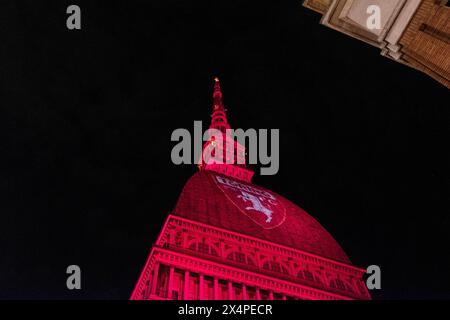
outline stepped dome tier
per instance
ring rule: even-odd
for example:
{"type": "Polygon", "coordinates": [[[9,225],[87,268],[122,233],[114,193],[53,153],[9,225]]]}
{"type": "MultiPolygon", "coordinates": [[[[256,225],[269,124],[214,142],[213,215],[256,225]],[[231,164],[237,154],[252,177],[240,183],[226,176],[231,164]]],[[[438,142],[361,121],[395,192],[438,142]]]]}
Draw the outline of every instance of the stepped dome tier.
{"type": "Polygon", "coordinates": [[[193,175],[184,186],[173,213],[175,215],[217,227],[229,230],[300,250],[323,257],[346,263],[350,263],[349,259],[343,250],[328,232],[312,217],[302,209],[283,197],[262,187],[240,181],[208,171],[200,171],[193,175]],[[272,221],[278,218],[278,225],[270,224],[266,226],[264,217],[262,213],[254,212],[257,218],[258,214],[264,218],[256,221],[246,214],[245,208],[239,200],[240,192],[227,192],[227,189],[235,189],[239,191],[247,186],[251,189],[257,188],[255,193],[267,192],[276,199],[278,207],[272,209],[274,215],[281,215],[281,217],[273,217],[272,221]],[[239,188],[232,188],[222,187],[220,181],[224,180],[234,182],[239,188]]]}

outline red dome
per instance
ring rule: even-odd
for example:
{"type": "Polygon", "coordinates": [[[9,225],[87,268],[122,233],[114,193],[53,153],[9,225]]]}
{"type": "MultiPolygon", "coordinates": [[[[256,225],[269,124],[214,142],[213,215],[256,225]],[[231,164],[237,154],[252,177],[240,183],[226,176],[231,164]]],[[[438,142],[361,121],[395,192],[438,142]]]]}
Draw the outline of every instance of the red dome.
{"type": "Polygon", "coordinates": [[[199,222],[261,239],[345,263],[351,262],[343,250],[333,238],[318,222],[302,209],[286,199],[267,189],[209,171],[201,170],[190,178],[184,187],[173,213],[175,215],[199,222]]]}

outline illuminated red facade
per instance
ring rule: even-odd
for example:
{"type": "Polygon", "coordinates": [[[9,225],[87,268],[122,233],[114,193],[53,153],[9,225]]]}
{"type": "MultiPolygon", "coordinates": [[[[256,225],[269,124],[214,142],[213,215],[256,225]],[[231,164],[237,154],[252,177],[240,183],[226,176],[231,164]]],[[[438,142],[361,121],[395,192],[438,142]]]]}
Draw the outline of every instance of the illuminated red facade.
{"type": "MultiPolygon", "coordinates": [[[[156,242],[151,249],[149,257],[131,296],[133,300],[151,299],[216,300],[249,300],[306,299],[325,300],[348,299],[370,299],[363,277],[365,270],[352,266],[346,254],[335,240],[315,219],[290,201],[271,191],[251,183],[253,172],[244,164],[219,164],[201,160],[199,164],[200,170],[188,180],[173,211],[168,217],[156,242]]],[[[224,132],[229,128],[218,79],[216,79],[213,100],[213,110],[211,128],[224,132]]],[[[245,148],[233,141],[236,151],[231,154],[226,147],[230,141],[225,141],[222,152],[225,158],[245,157],[245,148]]],[[[219,142],[212,139],[205,144],[204,151],[219,142]]]]}

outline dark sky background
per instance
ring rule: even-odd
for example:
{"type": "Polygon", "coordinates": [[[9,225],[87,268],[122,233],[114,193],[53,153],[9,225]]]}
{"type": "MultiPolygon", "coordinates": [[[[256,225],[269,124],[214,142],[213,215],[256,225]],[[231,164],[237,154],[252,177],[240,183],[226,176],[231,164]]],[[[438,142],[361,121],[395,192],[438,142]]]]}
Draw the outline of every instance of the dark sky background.
{"type": "Polygon", "coordinates": [[[261,1],[232,0],[212,1],[137,0],[131,1],[21,1],[1,0],[0,9],[0,298],[53,299],[128,299],[166,217],[172,209],[185,182],[197,169],[193,166],[174,166],[170,159],[172,131],[177,128],[193,129],[193,120],[210,121],[213,76],[220,76],[229,121],[234,128],[279,128],[281,137],[280,172],[275,176],[255,177],[255,182],[285,196],[309,212],[334,236],[357,266],[379,265],[382,270],[382,290],[371,293],[377,299],[450,298],[450,237],[448,155],[449,91],[427,76],[380,56],[379,50],[319,25],[320,15],[303,8],[299,0],[261,1]],[[66,7],[75,3],[82,8],[82,31],[69,31],[66,27],[66,7]],[[73,263],[82,268],[82,291],[66,290],[66,267],[73,263]]]}

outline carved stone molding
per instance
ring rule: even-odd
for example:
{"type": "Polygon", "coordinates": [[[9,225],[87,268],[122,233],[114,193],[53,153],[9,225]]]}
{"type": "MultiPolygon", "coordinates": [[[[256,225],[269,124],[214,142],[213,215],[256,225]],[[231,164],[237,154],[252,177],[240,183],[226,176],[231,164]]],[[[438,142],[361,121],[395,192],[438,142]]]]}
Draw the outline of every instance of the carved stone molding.
{"type": "Polygon", "coordinates": [[[182,268],[189,271],[203,274],[222,279],[245,284],[249,286],[256,286],[262,289],[281,293],[303,299],[309,299],[332,300],[343,299],[348,300],[352,298],[311,288],[294,283],[270,277],[228,266],[223,265],[209,261],[171,251],[166,249],[157,248],[153,253],[158,262],[182,268]]]}
{"type": "Polygon", "coordinates": [[[365,270],[317,256],[281,246],[261,240],[213,227],[175,216],[170,215],[167,220],[156,245],[160,248],[164,248],[181,254],[193,256],[214,263],[225,264],[230,267],[257,273],[265,276],[278,278],[298,285],[345,296],[364,299],[369,297],[367,290],[362,282],[362,278],[365,270]],[[242,260],[230,259],[230,255],[238,257],[242,260]],[[275,264],[277,271],[270,268],[275,264]]]}

